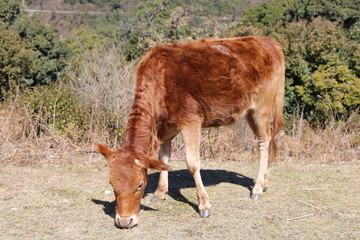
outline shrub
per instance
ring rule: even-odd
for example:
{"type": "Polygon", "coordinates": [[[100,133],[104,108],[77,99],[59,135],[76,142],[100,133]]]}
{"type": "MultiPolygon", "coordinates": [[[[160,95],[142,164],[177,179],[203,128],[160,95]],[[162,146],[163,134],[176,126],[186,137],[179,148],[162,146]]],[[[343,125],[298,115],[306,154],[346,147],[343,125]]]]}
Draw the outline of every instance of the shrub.
{"type": "Polygon", "coordinates": [[[356,110],[360,105],[360,79],[348,67],[337,62],[333,61],[328,64],[319,66],[319,68],[311,75],[302,77],[303,85],[296,86],[296,91],[300,96],[306,107],[310,108],[317,120],[323,123],[328,119],[331,119],[332,116],[340,116],[356,110]]]}
{"type": "Polygon", "coordinates": [[[86,106],[90,106],[90,134],[98,141],[107,141],[115,144],[118,140],[122,139],[126,125],[126,121],[133,99],[134,73],[134,64],[129,64],[125,59],[124,55],[114,46],[112,47],[99,50],[96,49],[84,55],[83,62],[69,74],[71,87],[81,103],[86,106]]]}
{"type": "Polygon", "coordinates": [[[25,121],[24,128],[25,135],[30,136],[37,136],[49,131],[54,134],[59,134],[70,138],[77,141],[81,139],[89,128],[89,107],[85,106],[79,102],[72,90],[63,82],[59,82],[48,85],[40,86],[25,89],[22,94],[20,94],[17,104],[18,111],[22,116],[26,116],[25,121]]]}

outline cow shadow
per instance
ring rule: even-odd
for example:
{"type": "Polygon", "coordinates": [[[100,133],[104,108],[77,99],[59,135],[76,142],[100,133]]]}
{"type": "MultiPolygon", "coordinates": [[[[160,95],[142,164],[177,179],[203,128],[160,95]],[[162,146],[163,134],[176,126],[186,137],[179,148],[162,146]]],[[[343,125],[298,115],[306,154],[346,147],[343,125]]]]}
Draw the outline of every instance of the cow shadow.
{"type": "MultiPolygon", "coordinates": [[[[110,202],[111,201],[105,201],[97,199],[91,198],[91,201],[96,204],[98,205],[102,205],[103,206],[103,210],[105,214],[113,218],[115,218],[116,201],[115,200],[110,202]]],[[[140,208],[145,211],[158,211],[158,210],[141,204],[140,208]]]]}
{"type": "MultiPolygon", "coordinates": [[[[208,170],[204,169],[206,170],[201,170],[201,174],[204,186],[213,186],[222,183],[230,183],[235,184],[248,189],[250,194],[252,189],[254,185],[254,179],[248,177],[235,172],[223,170],[208,170]]],[[[181,189],[194,188],[194,194],[196,194],[195,184],[193,178],[190,173],[186,170],[177,170],[169,172],[169,188],[168,195],[175,200],[185,203],[192,207],[196,211],[198,212],[197,204],[190,201],[181,193],[181,189]]],[[[104,213],[114,218],[115,214],[116,202],[112,200],[112,202],[95,199],[91,199],[92,202],[98,205],[102,205],[104,213]]],[[[155,192],[157,185],[159,177],[159,172],[148,174],[148,183],[144,193],[144,197],[155,192]]],[[[141,209],[147,211],[158,211],[155,209],[141,204],[141,209]]]]}

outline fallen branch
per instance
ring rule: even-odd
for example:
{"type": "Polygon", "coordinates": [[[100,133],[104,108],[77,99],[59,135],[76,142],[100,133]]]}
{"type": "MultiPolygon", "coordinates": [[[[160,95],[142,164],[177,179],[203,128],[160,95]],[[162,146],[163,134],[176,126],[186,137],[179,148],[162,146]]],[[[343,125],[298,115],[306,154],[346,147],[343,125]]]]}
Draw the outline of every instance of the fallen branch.
{"type": "Polygon", "coordinates": [[[314,216],[314,214],[309,214],[301,216],[300,216],[289,219],[287,219],[287,223],[292,222],[290,221],[294,221],[305,218],[312,216],[314,216]]]}
{"type": "Polygon", "coordinates": [[[309,191],[320,190],[324,190],[328,188],[305,188],[301,190],[304,191],[309,191]]]}
{"type": "Polygon", "coordinates": [[[302,203],[308,206],[315,208],[319,210],[320,210],[322,209],[318,207],[309,203],[299,200],[297,201],[301,203],[302,203]]]}

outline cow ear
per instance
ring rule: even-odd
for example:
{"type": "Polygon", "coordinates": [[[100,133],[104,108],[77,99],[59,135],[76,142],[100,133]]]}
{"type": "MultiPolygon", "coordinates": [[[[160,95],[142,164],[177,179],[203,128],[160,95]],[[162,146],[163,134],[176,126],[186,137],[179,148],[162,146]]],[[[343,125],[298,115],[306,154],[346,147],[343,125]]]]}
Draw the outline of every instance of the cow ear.
{"type": "Polygon", "coordinates": [[[168,171],[172,171],[172,168],[168,165],[158,160],[151,158],[149,158],[149,168],[159,170],[168,171]]]}
{"type": "Polygon", "coordinates": [[[101,144],[97,143],[95,143],[95,149],[100,153],[106,158],[107,158],[114,153],[114,151],[101,144]]]}

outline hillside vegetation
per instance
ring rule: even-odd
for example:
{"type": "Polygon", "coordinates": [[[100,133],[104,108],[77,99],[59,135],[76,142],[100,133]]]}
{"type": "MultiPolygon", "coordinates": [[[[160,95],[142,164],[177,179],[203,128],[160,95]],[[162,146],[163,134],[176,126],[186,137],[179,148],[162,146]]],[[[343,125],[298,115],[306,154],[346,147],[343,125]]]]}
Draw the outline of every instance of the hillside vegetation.
{"type": "MultiPolygon", "coordinates": [[[[117,29],[124,27],[120,22],[132,16],[135,9],[145,2],[145,0],[114,0],[110,1],[92,0],[51,0],[47,1],[41,0],[26,0],[26,8],[45,10],[62,10],[84,12],[89,11],[101,12],[105,14],[94,15],[82,14],[65,14],[53,12],[51,13],[42,13],[41,17],[43,21],[53,26],[57,33],[62,36],[68,36],[75,28],[82,27],[91,28],[104,35],[111,36],[117,29]]],[[[172,0],[170,1],[165,1],[169,11],[173,11],[177,7],[187,7],[191,6],[191,11],[187,12],[187,17],[196,19],[197,17],[204,18],[239,18],[246,9],[262,2],[269,2],[273,0],[249,1],[251,0],[222,0],[218,1],[194,0],[172,0]]],[[[150,2],[157,2],[155,1],[147,1],[150,2]]]]}
{"type": "MultiPolygon", "coordinates": [[[[20,12],[20,2],[13,0],[0,0],[0,55],[1,141],[7,144],[28,141],[42,145],[42,139],[52,139],[51,146],[87,146],[94,140],[105,142],[113,146],[118,146],[123,137],[127,116],[132,99],[134,70],[137,62],[146,51],[157,44],[210,37],[231,37],[253,35],[267,36],[276,40],[283,45],[286,57],[285,137],[282,152],[282,159],[322,159],[326,161],[344,160],[349,161],[356,159],[359,152],[360,134],[359,117],[360,95],[360,27],[359,23],[360,7],[358,0],[337,1],[333,0],[294,0],[260,1],[255,6],[253,1],[240,0],[204,1],[157,0],[151,1],[134,1],[66,0],[51,1],[25,0],[26,7],[37,9],[62,9],[82,11],[101,11],[107,13],[102,15],[79,14],[63,15],[51,13],[49,19],[39,14],[24,14],[20,12]]],[[[204,130],[202,156],[213,157],[218,153],[224,159],[253,158],[248,155],[242,155],[243,151],[253,149],[252,140],[254,136],[240,123],[230,135],[222,130],[204,130]],[[239,135],[243,136],[243,143],[239,139],[239,135]]],[[[178,139],[174,147],[177,151],[183,147],[178,139]]],[[[10,154],[6,159],[12,159],[10,154]]]]}

